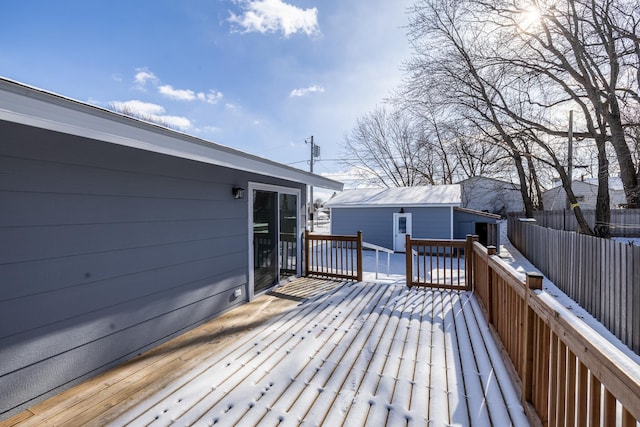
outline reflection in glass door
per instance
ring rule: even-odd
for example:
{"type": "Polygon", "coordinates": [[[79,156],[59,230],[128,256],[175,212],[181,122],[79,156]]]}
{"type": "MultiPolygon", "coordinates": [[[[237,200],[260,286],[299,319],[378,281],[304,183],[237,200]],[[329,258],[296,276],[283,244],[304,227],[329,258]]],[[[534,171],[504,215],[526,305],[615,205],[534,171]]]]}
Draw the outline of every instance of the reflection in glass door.
{"type": "Polygon", "coordinates": [[[280,274],[280,279],[296,275],[297,271],[297,201],[297,196],[292,194],[280,194],[279,198],[280,226],[279,234],[280,238],[279,244],[280,248],[280,258],[279,262],[280,274]]]}
{"type": "Polygon", "coordinates": [[[277,277],[278,255],[277,250],[278,234],[277,227],[278,213],[277,206],[278,202],[277,193],[268,191],[254,190],[252,195],[253,199],[253,241],[254,251],[253,255],[254,265],[254,292],[258,293],[269,288],[277,283],[277,277]]]}

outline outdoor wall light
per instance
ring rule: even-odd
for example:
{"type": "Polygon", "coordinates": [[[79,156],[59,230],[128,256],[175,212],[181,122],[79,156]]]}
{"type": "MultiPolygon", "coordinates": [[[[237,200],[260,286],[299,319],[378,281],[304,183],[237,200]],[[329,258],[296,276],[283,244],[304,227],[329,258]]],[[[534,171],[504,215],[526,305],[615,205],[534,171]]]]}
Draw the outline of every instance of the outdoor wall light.
{"type": "Polygon", "coordinates": [[[402,214],[404,214],[405,213],[404,208],[400,208],[400,209],[399,213],[402,214]]]}
{"type": "Polygon", "coordinates": [[[240,187],[234,187],[232,190],[232,192],[234,199],[244,199],[245,193],[245,189],[240,187]]]}

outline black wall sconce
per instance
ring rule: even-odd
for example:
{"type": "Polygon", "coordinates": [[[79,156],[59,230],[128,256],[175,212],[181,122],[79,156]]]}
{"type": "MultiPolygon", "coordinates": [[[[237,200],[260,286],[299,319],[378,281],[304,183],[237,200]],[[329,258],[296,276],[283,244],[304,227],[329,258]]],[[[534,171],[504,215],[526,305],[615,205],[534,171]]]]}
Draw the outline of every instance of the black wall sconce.
{"type": "Polygon", "coordinates": [[[234,199],[244,199],[245,193],[245,189],[240,187],[234,187],[233,189],[232,187],[232,192],[234,199]]]}
{"type": "Polygon", "coordinates": [[[402,214],[404,214],[405,213],[404,208],[400,208],[400,209],[399,213],[402,214]]]}

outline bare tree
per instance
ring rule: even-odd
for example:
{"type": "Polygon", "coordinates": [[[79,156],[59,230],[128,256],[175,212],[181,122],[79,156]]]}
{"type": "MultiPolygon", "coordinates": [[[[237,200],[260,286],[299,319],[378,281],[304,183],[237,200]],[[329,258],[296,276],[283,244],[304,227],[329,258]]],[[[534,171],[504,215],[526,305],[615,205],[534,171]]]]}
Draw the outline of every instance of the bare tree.
{"type": "Polygon", "coordinates": [[[370,185],[385,187],[403,187],[434,183],[434,171],[427,168],[422,168],[423,164],[429,164],[433,154],[432,147],[425,142],[425,135],[423,126],[407,115],[397,110],[390,111],[387,107],[380,107],[358,119],[356,125],[345,138],[344,162],[355,170],[360,170],[362,179],[366,180],[370,185]]]}
{"type": "Polygon", "coordinates": [[[170,123],[160,117],[149,114],[145,114],[135,110],[130,107],[126,105],[114,102],[109,104],[109,109],[117,113],[137,119],[158,125],[164,127],[171,129],[176,129],[170,123]]]}
{"type": "Polygon", "coordinates": [[[460,117],[459,122],[472,124],[483,139],[501,147],[512,160],[518,176],[519,185],[527,216],[533,216],[533,205],[528,188],[528,183],[522,152],[516,141],[509,116],[502,113],[496,105],[501,101],[501,89],[507,82],[501,65],[487,62],[485,52],[488,47],[486,29],[474,22],[475,17],[462,1],[443,2],[435,0],[423,0],[414,7],[410,27],[410,36],[415,56],[405,64],[409,75],[403,94],[409,103],[413,103],[414,108],[427,107],[435,103],[440,106],[442,113],[460,117]]]}

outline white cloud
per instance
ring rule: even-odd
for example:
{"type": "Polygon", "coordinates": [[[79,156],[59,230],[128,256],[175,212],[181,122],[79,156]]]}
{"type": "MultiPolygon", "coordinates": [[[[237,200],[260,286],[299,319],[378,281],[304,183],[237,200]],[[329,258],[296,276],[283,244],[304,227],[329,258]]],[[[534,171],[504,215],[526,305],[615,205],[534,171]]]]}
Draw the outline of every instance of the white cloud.
{"type": "Polygon", "coordinates": [[[112,102],[111,105],[115,111],[145,120],[157,123],[165,124],[170,127],[182,130],[189,130],[192,126],[191,121],[187,118],[179,116],[167,115],[165,108],[160,105],[137,100],[132,100],[123,102],[116,101],[112,102]]]}
{"type": "Polygon", "coordinates": [[[197,94],[197,98],[202,101],[211,104],[216,104],[223,98],[223,94],[220,92],[214,90],[210,90],[207,94],[200,92],[197,94]]]}
{"type": "Polygon", "coordinates": [[[196,95],[194,91],[187,89],[175,89],[170,85],[162,85],[158,87],[159,92],[164,96],[174,100],[185,101],[192,101],[196,99],[196,95]]]}
{"type": "Polygon", "coordinates": [[[289,96],[290,97],[300,97],[308,95],[315,92],[322,93],[326,90],[321,86],[315,85],[313,85],[306,88],[300,88],[292,90],[289,96]]]}
{"type": "Polygon", "coordinates": [[[176,89],[169,85],[162,85],[157,87],[160,94],[172,100],[185,101],[191,102],[189,101],[199,100],[211,104],[217,104],[223,97],[222,93],[214,90],[210,90],[209,93],[199,92],[197,93],[189,89],[176,89]]]}
{"type": "Polygon", "coordinates": [[[148,81],[155,82],[159,81],[155,74],[145,69],[137,69],[135,74],[134,81],[139,89],[143,89],[148,81]]]}
{"type": "Polygon", "coordinates": [[[242,0],[243,13],[240,16],[230,12],[229,22],[237,25],[245,32],[253,32],[266,33],[281,32],[286,38],[298,32],[302,32],[308,35],[319,34],[318,15],[318,8],[302,9],[290,4],[286,3],[281,0],[242,0]]]}

